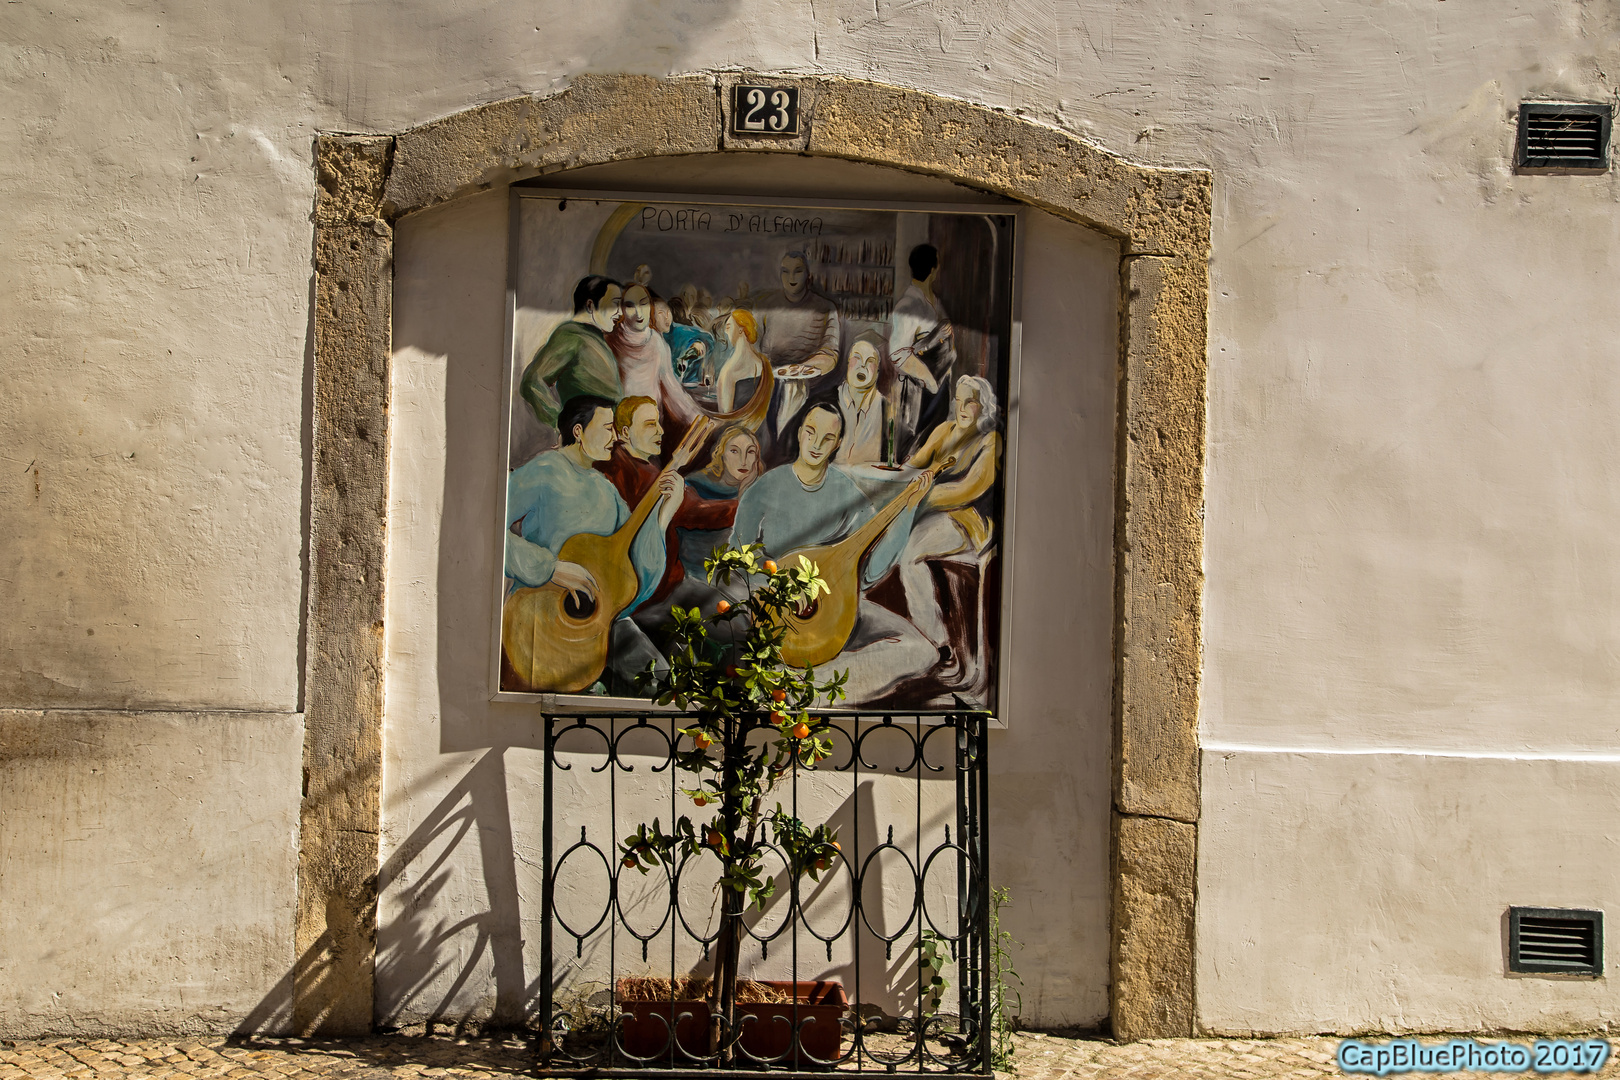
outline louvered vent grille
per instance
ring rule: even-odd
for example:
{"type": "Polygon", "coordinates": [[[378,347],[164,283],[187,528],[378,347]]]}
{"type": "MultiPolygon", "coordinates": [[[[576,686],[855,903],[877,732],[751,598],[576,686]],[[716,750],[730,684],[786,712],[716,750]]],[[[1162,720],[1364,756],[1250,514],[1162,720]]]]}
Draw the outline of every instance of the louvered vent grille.
{"type": "Polygon", "coordinates": [[[1555,160],[1592,159],[1601,157],[1601,120],[1598,116],[1579,115],[1575,116],[1531,116],[1527,123],[1528,154],[1532,157],[1555,160]]]}
{"type": "Polygon", "coordinates": [[[1608,106],[1564,105],[1523,103],[1520,108],[1518,163],[1521,168],[1588,171],[1606,169],[1612,112],[1608,106]]]}
{"type": "Polygon", "coordinates": [[[1510,970],[1535,973],[1599,974],[1602,970],[1602,912],[1557,909],[1513,908],[1510,912],[1510,970]]]}
{"type": "Polygon", "coordinates": [[[1591,923],[1577,920],[1541,919],[1521,919],[1520,942],[1520,958],[1524,961],[1570,967],[1590,968],[1595,962],[1595,930],[1591,923]]]}

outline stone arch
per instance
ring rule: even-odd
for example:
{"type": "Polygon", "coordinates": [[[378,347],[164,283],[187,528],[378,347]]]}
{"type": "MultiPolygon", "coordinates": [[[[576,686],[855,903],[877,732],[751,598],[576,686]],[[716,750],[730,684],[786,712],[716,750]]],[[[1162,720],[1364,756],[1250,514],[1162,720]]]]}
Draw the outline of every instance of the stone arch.
{"type": "Polygon", "coordinates": [[[852,79],[771,77],[800,88],[802,133],[787,144],[736,140],[726,133],[727,77],[582,76],[563,93],[493,102],[392,135],[323,135],[316,138],[315,279],[312,337],[314,396],[306,716],[293,1019],[298,1030],[356,1034],[371,1028],[379,829],[392,222],[438,203],[544,173],[637,158],[762,149],[839,158],[939,177],[1013,199],[1116,238],[1121,250],[1120,369],[1116,450],[1111,1018],[1117,1038],[1190,1035],[1194,1028],[1193,904],[1199,793],[1197,714],[1200,677],[1206,349],[1212,178],[1208,171],[1139,166],[1070,135],[1002,111],[908,89],[852,79]]]}

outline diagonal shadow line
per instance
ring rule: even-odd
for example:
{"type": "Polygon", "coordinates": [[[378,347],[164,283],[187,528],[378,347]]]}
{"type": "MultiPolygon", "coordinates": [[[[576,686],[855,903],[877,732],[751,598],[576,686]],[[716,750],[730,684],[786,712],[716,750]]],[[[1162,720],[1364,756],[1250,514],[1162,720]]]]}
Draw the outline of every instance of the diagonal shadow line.
{"type": "MultiPolygon", "coordinates": [[[[443,1017],[471,978],[486,952],[490,954],[496,990],[490,1020],[495,1027],[521,1026],[526,995],[518,890],[506,785],[505,746],[493,746],[463,774],[367,882],[355,900],[380,916],[379,895],[398,885],[435,843],[443,841],[442,849],[423,867],[415,868],[411,899],[395,922],[378,928],[374,968],[374,1022],[387,1025],[447,970],[439,948],[454,935],[475,928],[478,938],[432,1017],[443,1017]],[[466,834],[477,827],[488,910],[447,926],[442,919],[430,927],[423,916],[432,911],[430,900],[448,885],[453,874],[440,871],[455,854],[466,834]]],[[[235,1037],[293,1031],[295,1014],[316,1019],[305,1025],[315,1032],[349,986],[330,977],[335,941],[328,932],[311,945],[235,1027],[235,1037]]],[[[458,1017],[458,1031],[473,1017],[458,1017]]]]}

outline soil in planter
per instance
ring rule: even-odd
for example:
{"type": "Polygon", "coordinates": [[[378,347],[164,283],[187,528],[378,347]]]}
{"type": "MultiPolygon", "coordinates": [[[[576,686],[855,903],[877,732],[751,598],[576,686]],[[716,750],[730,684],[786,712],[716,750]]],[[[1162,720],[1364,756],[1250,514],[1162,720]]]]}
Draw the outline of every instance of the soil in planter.
{"type": "MultiPolygon", "coordinates": [[[[620,1003],[637,1002],[676,1002],[708,1000],[712,985],[711,979],[702,977],[685,976],[675,979],[652,977],[625,978],[619,981],[617,995],[620,1003]]],[[[736,1000],[738,1004],[770,1004],[791,1003],[794,997],[776,984],[749,980],[739,980],[736,986],[736,1000]]]]}

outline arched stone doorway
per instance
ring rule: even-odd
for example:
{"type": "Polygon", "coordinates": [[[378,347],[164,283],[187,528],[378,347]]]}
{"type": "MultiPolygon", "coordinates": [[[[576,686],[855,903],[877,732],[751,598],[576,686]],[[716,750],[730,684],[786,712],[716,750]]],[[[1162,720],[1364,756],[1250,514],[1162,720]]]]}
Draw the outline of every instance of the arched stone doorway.
{"type": "MultiPolygon", "coordinates": [[[[1116,1036],[1134,1038],[1191,1034],[1193,1023],[1193,905],[1199,777],[1196,729],[1200,666],[1202,482],[1211,175],[1133,165],[1063,133],[1000,112],[911,90],[852,80],[773,78],[799,86],[805,129],[793,143],[771,149],[870,164],[931,176],[1013,199],[1112,237],[1118,243],[1120,284],[1118,409],[1115,422],[1113,823],[1110,1015],[1116,1036]]],[[[437,204],[544,173],[644,158],[759,151],[758,142],[735,143],[726,135],[725,96],[720,79],[593,76],[554,96],[499,101],[394,135],[321,137],[317,140],[311,572],[304,799],[301,817],[295,1027],[336,1033],[369,1030],[373,1010],[381,759],[384,567],[387,500],[393,222],[437,204]]]]}

